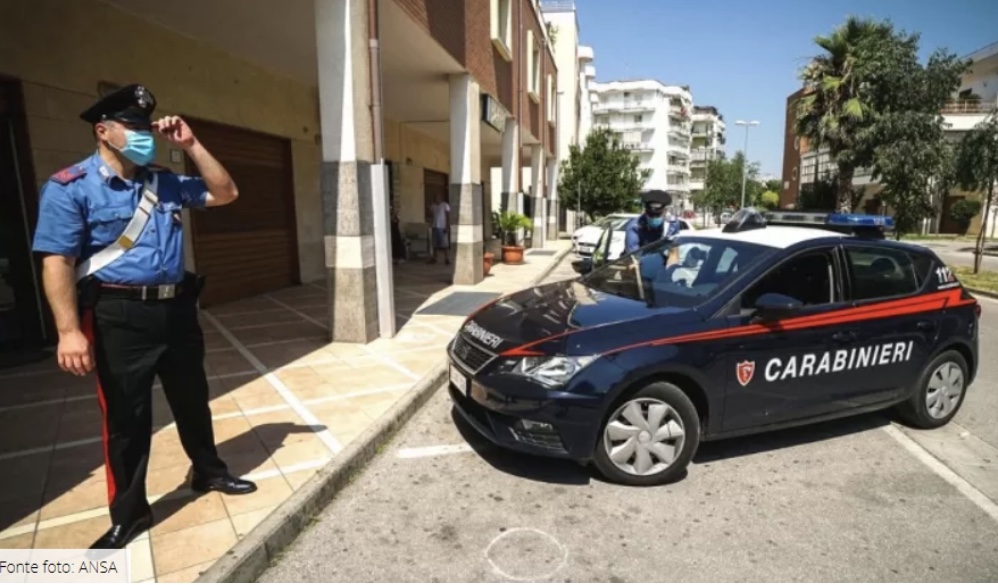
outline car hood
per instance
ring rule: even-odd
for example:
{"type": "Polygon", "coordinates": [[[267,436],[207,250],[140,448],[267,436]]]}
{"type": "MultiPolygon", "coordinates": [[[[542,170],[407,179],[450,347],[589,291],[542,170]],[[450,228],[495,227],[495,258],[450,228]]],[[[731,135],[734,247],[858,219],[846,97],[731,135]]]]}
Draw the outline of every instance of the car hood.
{"type": "MultiPolygon", "coordinates": [[[[643,326],[639,328],[625,324],[638,320],[653,325],[647,318],[657,316],[679,317],[682,313],[690,318],[700,320],[692,310],[671,308],[652,308],[643,302],[595,291],[577,280],[569,280],[526,289],[504,297],[472,314],[461,330],[464,335],[471,338],[478,344],[496,353],[528,349],[546,354],[564,353],[570,338],[583,334],[586,339],[604,338],[596,345],[613,347],[619,336],[613,331],[628,330],[625,336],[628,340],[646,330],[652,335],[661,336],[660,324],[647,328],[643,326]],[[593,329],[601,329],[601,335],[588,335],[593,329]]],[[[580,350],[588,351],[596,348],[588,347],[580,350]]]]}

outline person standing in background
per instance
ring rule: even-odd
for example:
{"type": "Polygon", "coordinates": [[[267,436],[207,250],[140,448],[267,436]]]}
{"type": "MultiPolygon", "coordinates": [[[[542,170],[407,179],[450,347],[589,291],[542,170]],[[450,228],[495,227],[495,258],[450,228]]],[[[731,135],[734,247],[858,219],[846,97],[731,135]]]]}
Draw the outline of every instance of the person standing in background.
{"type": "Polygon", "coordinates": [[[438,194],[435,202],[430,209],[433,240],[433,250],[432,255],[428,261],[429,264],[436,264],[438,252],[443,251],[444,263],[449,265],[449,250],[450,246],[449,237],[450,215],[451,210],[449,205],[444,199],[442,195],[438,194]]]}

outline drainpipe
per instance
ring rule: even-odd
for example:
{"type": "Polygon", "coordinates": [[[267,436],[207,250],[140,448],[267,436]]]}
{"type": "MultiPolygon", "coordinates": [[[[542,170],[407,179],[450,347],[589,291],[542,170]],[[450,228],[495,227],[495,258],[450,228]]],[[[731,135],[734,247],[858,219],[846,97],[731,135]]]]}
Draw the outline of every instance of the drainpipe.
{"type": "Polygon", "coordinates": [[[367,0],[368,14],[369,60],[373,145],[373,163],[371,167],[371,190],[374,230],[375,257],[375,268],[379,329],[380,336],[384,338],[393,338],[396,332],[393,273],[391,258],[391,240],[389,210],[390,187],[387,183],[388,175],[383,146],[382,77],[380,55],[379,21],[378,0],[367,0]]]}
{"type": "Polygon", "coordinates": [[[368,0],[368,12],[370,59],[370,81],[372,101],[373,135],[374,162],[379,163],[383,162],[384,157],[383,146],[383,125],[381,95],[382,85],[380,54],[379,21],[378,0],[368,0]]]}

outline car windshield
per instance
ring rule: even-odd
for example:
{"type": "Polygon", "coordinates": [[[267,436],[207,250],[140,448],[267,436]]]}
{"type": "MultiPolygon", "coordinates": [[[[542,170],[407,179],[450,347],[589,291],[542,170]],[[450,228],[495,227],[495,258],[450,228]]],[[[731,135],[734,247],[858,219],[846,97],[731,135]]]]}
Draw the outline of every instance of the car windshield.
{"type": "Polygon", "coordinates": [[[705,237],[682,236],[669,240],[662,240],[603,266],[586,277],[584,281],[587,286],[601,292],[645,302],[652,307],[678,307],[687,308],[697,306],[708,300],[737,276],[770,252],[773,248],[733,240],[705,237]]]}

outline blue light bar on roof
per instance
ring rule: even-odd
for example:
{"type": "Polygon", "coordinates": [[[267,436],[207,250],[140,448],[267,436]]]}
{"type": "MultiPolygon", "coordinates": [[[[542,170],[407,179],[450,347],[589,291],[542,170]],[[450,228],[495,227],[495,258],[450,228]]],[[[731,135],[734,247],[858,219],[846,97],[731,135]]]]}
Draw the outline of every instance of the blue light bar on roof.
{"type": "Polygon", "coordinates": [[[877,227],[892,231],[896,225],[892,217],[884,215],[876,215],[854,214],[835,213],[828,215],[826,221],[827,225],[850,227],[877,227]]]}

